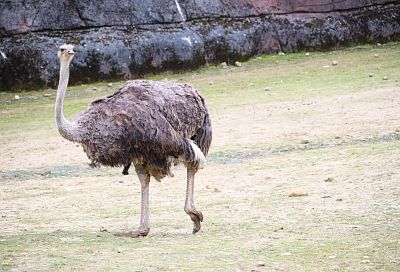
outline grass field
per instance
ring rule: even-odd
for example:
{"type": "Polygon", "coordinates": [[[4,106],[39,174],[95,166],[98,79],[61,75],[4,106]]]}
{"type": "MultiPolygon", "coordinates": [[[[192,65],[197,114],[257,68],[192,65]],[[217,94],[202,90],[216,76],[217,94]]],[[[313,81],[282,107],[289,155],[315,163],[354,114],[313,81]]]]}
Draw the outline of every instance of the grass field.
{"type": "MultiPolygon", "coordinates": [[[[140,186],[136,175],[121,176],[122,169],[103,168],[91,169],[81,147],[66,141],[58,134],[54,119],[55,90],[23,92],[15,100],[15,93],[0,93],[0,271],[400,271],[400,42],[378,46],[360,46],[339,51],[319,53],[301,53],[253,58],[239,67],[225,69],[215,66],[181,74],[167,73],[148,77],[149,79],[191,83],[204,95],[210,111],[213,123],[214,137],[206,167],[196,175],[195,204],[205,217],[200,233],[193,235],[191,221],[183,210],[186,184],[184,168],[177,167],[174,177],[150,184],[151,231],[148,237],[136,239],[116,238],[114,232],[132,230],[138,226],[140,213],[140,186]],[[304,196],[290,197],[293,192],[304,196]]],[[[66,113],[69,117],[86,108],[90,101],[111,93],[124,82],[113,82],[70,87],[65,101],[66,113]]]]}

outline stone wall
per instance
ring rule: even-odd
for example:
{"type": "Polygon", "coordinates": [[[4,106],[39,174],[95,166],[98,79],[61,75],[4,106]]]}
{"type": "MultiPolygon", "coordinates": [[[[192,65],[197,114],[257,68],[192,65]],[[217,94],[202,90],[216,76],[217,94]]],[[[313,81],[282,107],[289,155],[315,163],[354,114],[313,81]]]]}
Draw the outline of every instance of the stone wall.
{"type": "Polygon", "coordinates": [[[71,83],[82,83],[96,80],[126,79],[135,78],[147,73],[168,70],[182,70],[195,68],[208,63],[223,61],[232,62],[246,59],[257,54],[282,52],[293,52],[303,50],[323,50],[342,47],[359,43],[384,42],[400,39],[400,1],[378,0],[322,0],[316,1],[294,0],[154,0],[143,1],[135,0],[61,0],[57,1],[41,0],[5,0],[0,2],[0,90],[15,90],[56,86],[58,78],[58,61],[56,55],[57,47],[64,43],[75,43],[77,52],[71,71],[71,83]]]}

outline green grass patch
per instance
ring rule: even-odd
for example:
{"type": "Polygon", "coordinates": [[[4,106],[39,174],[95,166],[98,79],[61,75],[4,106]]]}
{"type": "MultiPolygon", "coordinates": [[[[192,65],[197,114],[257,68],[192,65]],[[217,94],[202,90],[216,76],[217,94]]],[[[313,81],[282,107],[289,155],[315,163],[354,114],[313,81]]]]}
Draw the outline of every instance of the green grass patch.
{"type": "MultiPolygon", "coordinates": [[[[221,69],[217,66],[213,66],[196,71],[184,73],[164,73],[147,77],[150,79],[159,80],[165,79],[180,82],[192,83],[205,96],[211,111],[220,110],[225,108],[255,103],[267,103],[278,101],[292,100],[304,97],[341,94],[388,86],[399,86],[400,78],[398,71],[400,64],[400,43],[391,43],[381,47],[363,46],[337,51],[321,53],[313,52],[307,55],[303,52],[283,55],[267,55],[252,59],[240,67],[231,67],[227,69],[221,69]],[[339,62],[337,66],[332,66],[333,59],[339,62]],[[266,87],[270,87],[270,91],[265,91],[266,87]],[[389,79],[383,81],[384,76],[389,79]]],[[[25,132],[42,128],[49,130],[54,126],[54,112],[55,90],[46,90],[33,92],[21,92],[19,101],[14,99],[15,93],[0,93],[0,131],[4,137],[19,131],[25,132]],[[53,95],[50,97],[42,97],[45,93],[53,95]]],[[[123,83],[118,81],[111,88],[102,83],[69,87],[65,102],[65,114],[70,118],[77,112],[84,110],[92,100],[111,93],[115,87],[123,83]]]]}

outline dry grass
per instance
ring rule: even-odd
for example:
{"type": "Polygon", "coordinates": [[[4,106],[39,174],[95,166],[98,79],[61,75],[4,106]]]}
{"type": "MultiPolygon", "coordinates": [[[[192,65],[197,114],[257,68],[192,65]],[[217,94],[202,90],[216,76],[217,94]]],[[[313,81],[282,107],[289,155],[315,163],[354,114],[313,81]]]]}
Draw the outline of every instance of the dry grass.
{"type": "MultiPolygon", "coordinates": [[[[275,56],[252,60],[241,67],[223,70],[213,67],[198,72],[183,74],[165,74],[154,78],[166,77],[170,80],[191,82],[205,94],[212,114],[215,137],[207,167],[196,176],[195,202],[206,218],[199,235],[191,235],[191,222],[183,210],[185,187],[185,170],[177,168],[175,178],[151,183],[151,231],[149,237],[137,239],[121,239],[113,236],[112,232],[136,228],[139,217],[140,190],[136,176],[120,176],[121,169],[88,169],[82,149],[64,140],[57,134],[52,116],[52,98],[31,99],[36,93],[20,94],[24,101],[12,101],[10,94],[1,93],[0,148],[0,271],[249,271],[253,269],[257,271],[397,271],[400,265],[400,209],[399,204],[400,154],[400,79],[399,74],[400,44],[390,44],[379,48],[365,47],[323,54],[275,56]],[[307,197],[288,197],[294,191],[307,192],[307,197]],[[339,65],[322,68],[333,59],[339,60],[339,65]],[[264,91],[265,86],[271,86],[271,91],[264,91]],[[375,77],[368,77],[369,69],[375,77]],[[257,266],[257,262],[263,262],[265,266],[257,266]],[[385,74],[390,79],[381,80],[385,74]]],[[[91,100],[110,91],[109,87],[97,84],[98,91],[92,91],[92,86],[73,87],[67,102],[69,114],[82,108],[91,100]]]]}

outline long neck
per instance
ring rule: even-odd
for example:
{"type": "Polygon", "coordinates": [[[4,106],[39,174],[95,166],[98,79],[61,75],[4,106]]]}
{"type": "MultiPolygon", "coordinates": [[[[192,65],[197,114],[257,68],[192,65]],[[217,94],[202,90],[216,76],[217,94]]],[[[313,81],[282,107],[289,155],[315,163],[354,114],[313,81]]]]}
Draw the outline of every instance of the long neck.
{"type": "Polygon", "coordinates": [[[77,137],[75,129],[76,125],[67,120],[64,116],[63,107],[65,94],[67,89],[69,77],[69,63],[65,62],[60,62],[60,73],[59,82],[56,101],[55,107],[56,121],[58,129],[61,135],[65,138],[71,141],[77,141],[77,137]]]}

